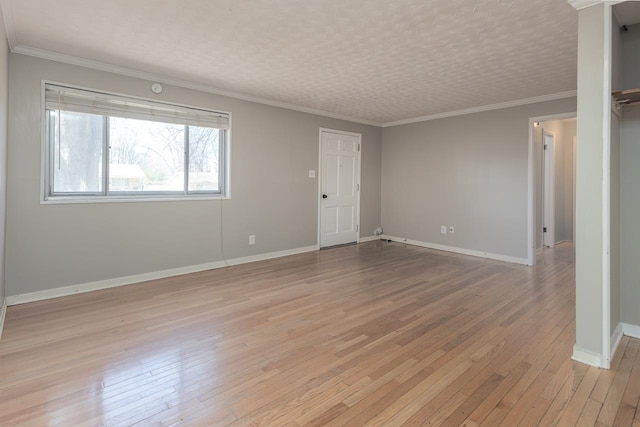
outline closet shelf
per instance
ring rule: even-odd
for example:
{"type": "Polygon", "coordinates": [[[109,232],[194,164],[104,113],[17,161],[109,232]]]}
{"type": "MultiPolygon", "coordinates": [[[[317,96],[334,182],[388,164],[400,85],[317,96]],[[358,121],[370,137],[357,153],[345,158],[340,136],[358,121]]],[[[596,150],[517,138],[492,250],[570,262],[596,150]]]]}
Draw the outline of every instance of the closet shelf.
{"type": "Polygon", "coordinates": [[[621,106],[627,106],[640,105],[640,89],[631,89],[612,93],[612,97],[617,104],[621,106]]]}

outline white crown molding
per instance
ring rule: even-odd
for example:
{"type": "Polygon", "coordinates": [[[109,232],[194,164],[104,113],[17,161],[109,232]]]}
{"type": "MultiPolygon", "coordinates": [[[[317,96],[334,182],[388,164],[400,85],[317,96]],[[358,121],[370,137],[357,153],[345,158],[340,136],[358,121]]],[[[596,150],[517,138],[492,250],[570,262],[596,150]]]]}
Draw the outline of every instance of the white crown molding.
{"type": "MultiPolygon", "coordinates": [[[[213,94],[301,112],[356,123],[380,127],[389,127],[413,123],[476,113],[573,97],[577,94],[575,90],[494,104],[485,105],[471,108],[439,113],[407,119],[382,123],[306,107],[293,104],[216,88],[205,84],[170,77],[154,73],[146,72],[106,63],[63,54],[47,50],[18,45],[10,50],[15,53],[34,57],[131,77],[185,88],[213,94]]],[[[0,4],[8,3],[10,6],[10,0],[0,0],[0,4]]]]}
{"type": "Polygon", "coordinates": [[[577,10],[580,10],[594,5],[603,2],[596,0],[568,0],[568,3],[577,10]]]}
{"type": "Polygon", "coordinates": [[[1,7],[4,22],[5,30],[10,50],[13,50],[17,46],[15,26],[14,23],[14,18],[12,0],[0,0],[0,9],[1,7]]]}
{"type": "Polygon", "coordinates": [[[434,114],[413,118],[383,123],[381,127],[389,127],[414,123],[470,114],[520,106],[555,100],[568,98],[577,96],[577,90],[539,96],[506,102],[475,107],[459,110],[434,114]]]}
{"type": "MultiPolygon", "coordinates": [[[[25,55],[88,68],[170,85],[242,100],[301,112],[336,119],[362,124],[380,127],[383,125],[377,122],[348,116],[293,104],[216,88],[208,85],[148,72],[141,71],[124,67],[63,54],[55,52],[21,45],[17,45],[10,50],[14,53],[25,55]]],[[[4,2],[9,0],[0,0],[4,2]]]]}
{"type": "MultiPolygon", "coordinates": [[[[568,0],[568,3],[577,10],[584,9],[593,6],[597,4],[608,4],[612,5],[624,2],[626,0],[568,0]]],[[[633,1],[639,1],[637,0],[630,0],[633,1]]]]}

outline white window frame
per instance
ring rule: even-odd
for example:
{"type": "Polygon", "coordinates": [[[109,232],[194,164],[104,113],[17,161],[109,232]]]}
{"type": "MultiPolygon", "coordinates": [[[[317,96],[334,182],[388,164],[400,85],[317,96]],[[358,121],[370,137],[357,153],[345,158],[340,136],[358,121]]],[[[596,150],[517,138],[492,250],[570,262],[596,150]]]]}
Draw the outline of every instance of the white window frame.
{"type": "MultiPolygon", "coordinates": [[[[40,204],[68,204],[130,202],[174,201],[197,200],[210,200],[231,199],[230,191],[231,145],[232,113],[216,109],[212,109],[136,96],[52,81],[48,80],[42,80],[41,85],[41,190],[40,204]],[[71,89],[94,92],[115,97],[123,97],[145,102],[156,103],[185,108],[189,108],[217,113],[228,116],[229,128],[222,130],[220,167],[222,170],[220,174],[222,180],[219,192],[198,191],[182,192],[123,192],[109,193],[106,187],[103,194],[77,194],[67,193],[51,194],[51,145],[49,131],[49,116],[45,100],[45,90],[47,85],[63,86],[71,89]]],[[[103,155],[108,166],[109,151],[105,150],[103,155]]],[[[185,167],[185,175],[188,175],[188,167],[185,167]]],[[[188,156],[188,149],[184,155],[188,156]]],[[[188,165],[185,157],[185,165],[188,165]]],[[[108,172],[106,180],[108,184],[108,172]]]]}

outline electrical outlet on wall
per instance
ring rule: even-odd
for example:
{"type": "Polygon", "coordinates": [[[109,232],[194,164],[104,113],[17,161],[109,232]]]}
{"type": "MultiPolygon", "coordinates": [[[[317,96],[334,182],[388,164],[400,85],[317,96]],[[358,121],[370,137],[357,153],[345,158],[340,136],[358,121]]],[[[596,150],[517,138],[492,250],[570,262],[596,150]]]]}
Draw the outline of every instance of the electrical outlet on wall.
{"type": "Polygon", "coordinates": [[[249,245],[255,245],[255,235],[249,235],[249,245]]]}
{"type": "Polygon", "coordinates": [[[446,225],[442,225],[441,228],[441,234],[447,234],[447,227],[446,225]]]}
{"type": "Polygon", "coordinates": [[[455,229],[454,226],[449,226],[449,234],[453,234],[455,233],[455,229]]]}

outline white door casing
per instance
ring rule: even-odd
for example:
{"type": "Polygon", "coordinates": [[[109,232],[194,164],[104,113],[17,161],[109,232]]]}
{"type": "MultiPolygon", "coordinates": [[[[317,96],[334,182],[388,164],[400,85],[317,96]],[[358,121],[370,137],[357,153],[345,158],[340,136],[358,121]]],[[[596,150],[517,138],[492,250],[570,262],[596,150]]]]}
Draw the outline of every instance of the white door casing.
{"type": "Polygon", "coordinates": [[[554,248],[555,242],[555,152],[555,134],[544,130],[543,135],[544,171],[543,220],[543,246],[554,248]]]}
{"type": "Polygon", "coordinates": [[[361,135],[326,129],[320,129],[320,135],[319,218],[319,247],[326,247],[355,242],[359,241],[360,163],[361,135]]]}
{"type": "Polygon", "coordinates": [[[573,244],[575,249],[576,239],[576,146],[577,136],[573,136],[573,143],[572,147],[573,153],[573,244]]]}

